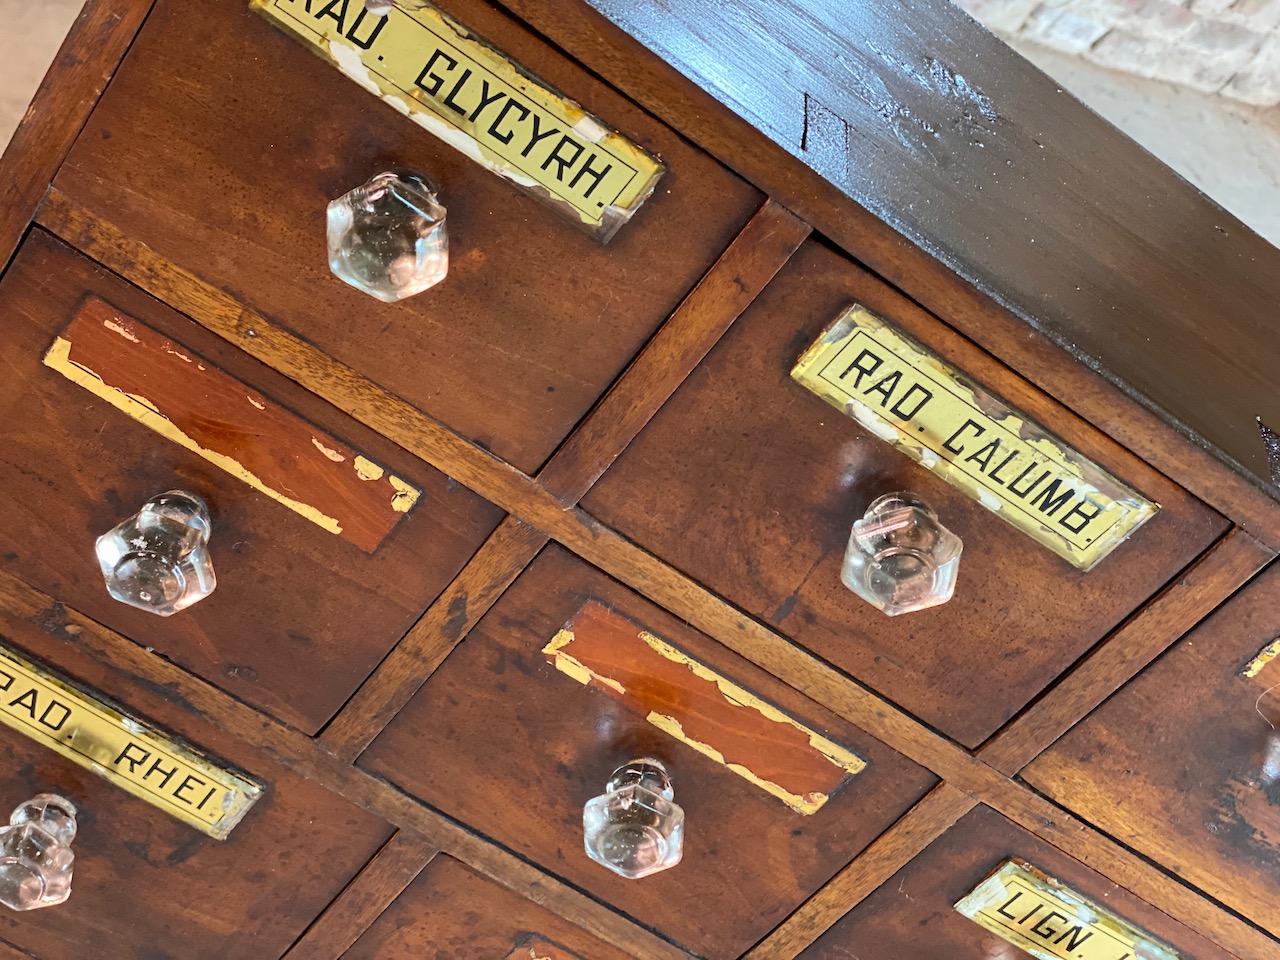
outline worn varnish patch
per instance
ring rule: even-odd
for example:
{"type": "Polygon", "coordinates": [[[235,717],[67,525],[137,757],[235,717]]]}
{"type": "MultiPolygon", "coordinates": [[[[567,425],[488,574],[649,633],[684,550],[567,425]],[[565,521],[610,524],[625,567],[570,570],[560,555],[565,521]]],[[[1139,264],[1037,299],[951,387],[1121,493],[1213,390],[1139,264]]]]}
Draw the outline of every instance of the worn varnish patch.
{"type": "Polygon", "coordinates": [[[198,455],[321,527],[369,552],[374,551],[420,497],[420,490],[388,472],[350,447],[134,318],[123,315],[102,300],[90,299],[82,306],[68,327],[57,337],[44,358],[44,364],[161,435],[198,455]]]}
{"type": "Polygon", "coordinates": [[[543,650],[556,669],[579,682],[605,692],[672,737],[702,753],[782,801],[798,813],[809,815],[820,809],[837,789],[866,766],[863,760],[649,632],[596,601],[589,601],[543,650]]]}

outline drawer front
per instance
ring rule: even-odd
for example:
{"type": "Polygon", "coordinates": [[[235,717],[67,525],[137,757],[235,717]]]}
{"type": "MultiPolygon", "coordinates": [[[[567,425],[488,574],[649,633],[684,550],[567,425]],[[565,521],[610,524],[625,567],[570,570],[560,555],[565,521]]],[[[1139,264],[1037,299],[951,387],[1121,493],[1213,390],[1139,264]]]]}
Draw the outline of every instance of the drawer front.
{"type": "Polygon", "coordinates": [[[1224,520],[832,250],[812,241],[802,248],[584,501],[588,511],[966,746],[976,747],[1208,545],[1227,526],[1224,520]],[[852,302],[864,307],[1053,433],[1161,509],[1087,574],[838,411],[789,376],[796,361],[852,302]],[[840,571],[852,524],[875,497],[898,490],[916,491],[965,542],[954,597],[942,605],[888,619],[841,584],[840,571]]]}
{"type": "Polygon", "coordinates": [[[383,821],[268,760],[261,750],[249,747],[207,722],[174,691],[124,674],[77,650],[77,627],[63,629],[58,611],[30,619],[6,602],[0,625],[6,646],[28,657],[44,655],[70,680],[119,704],[137,718],[185,741],[212,758],[218,767],[234,769],[263,784],[263,793],[225,840],[214,839],[11,728],[0,726],[0,749],[7,761],[0,801],[4,814],[37,793],[50,792],[65,796],[79,808],[72,892],[66,903],[24,913],[0,911],[0,938],[43,960],[151,960],[220,960],[227,957],[272,959],[281,956],[386,841],[393,830],[383,821]]]}
{"type": "Polygon", "coordinates": [[[439,854],[343,956],[344,960],[454,960],[465,957],[488,958],[495,960],[625,960],[626,954],[596,939],[558,916],[482,876],[452,858],[439,854]]]}
{"type": "Polygon", "coordinates": [[[544,460],[726,246],[761,200],[757,192],[482,0],[451,0],[441,5],[450,15],[642,147],[660,156],[667,169],[654,194],[605,246],[528,192],[501,178],[400,114],[249,9],[248,0],[160,0],[55,182],[70,199],[348,365],[527,472],[544,460]],[[440,184],[452,248],[448,278],[426,293],[395,304],[378,303],[330,275],[324,253],[326,203],[388,167],[415,168],[440,184]]]}
{"type": "Polygon", "coordinates": [[[1272,566],[1078,726],[1022,773],[1028,782],[1140,852],[1175,868],[1178,875],[1280,937],[1280,921],[1275,908],[1280,892],[1280,722],[1280,565],[1272,566]]]}
{"type": "Polygon", "coordinates": [[[536,559],[361,758],[361,765],[567,879],[701,956],[735,958],[786,916],[892,822],[936,781],[929,774],[559,548],[550,548],[536,559]],[[639,881],[624,880],[588,859],[583,849],[583,804],[603,790],[615,766],[649,755],[666,763],[686,819],[683,862],[639,881]]]}
{"type": "Polygon", "coordinates": [[[1229,960],[1228,954],[1117,885],[985,807],[977,807],[837,923],[800,956],[806,960],[939,960],[1015,960],[1029,955],[1067,960],[1162,960],[1171,956],[1186,960],[1229,960]],[[1017,946],[955,908],[1009,860],[1023,861],[1068,889],[1065,897],[1060,889],[1042,897],[1035,883],[1007,886],[1008,896],[975,898],[988,916],[995,916],[1003,931],[1023,932],[1027,939],[1017,946]],[[1126,926],[1171,949],[1173,954],[1129,948],[1132,931],[1121,932],[1126,926]],[[1071,909],[1072,893],[1101,909],[1071,909]],[[1031,955],[1026,945],[1033,944],[1041,951],[1031,955]]]}
{"type": "Polygon", "coordinates": [[[0,412],[9,426],[0,463],[0,543],[7,570],[261,709],[312,733],[331,716],[464,564],[502,516],[499,510],[39,231],[27,243],[0,284],[0,308],[7,320],[0,412]],[[211,555],[218,586],[209,597],[172,617],[162,618],[111,599],[94,553],[94,540],[138,509],[148,497],[178,487],[204,497],[212,513],[211,555]],[[415,500],[406,512],[396,510],[395,498],[415,500]]]}

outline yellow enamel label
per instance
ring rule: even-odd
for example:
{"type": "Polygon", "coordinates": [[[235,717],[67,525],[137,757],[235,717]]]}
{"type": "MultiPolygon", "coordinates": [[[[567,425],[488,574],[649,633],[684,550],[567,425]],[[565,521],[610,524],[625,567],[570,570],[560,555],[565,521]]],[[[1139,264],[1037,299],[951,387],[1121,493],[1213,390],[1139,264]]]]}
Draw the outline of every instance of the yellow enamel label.
{"type": "Polygon", "coordinates": [[[955,909],[987,930],[1041,960],[1179,960],[1179,955],[1170,947],[1150,937],[1098,904],[1079,895],[1024,862],[1009,861],[956,905],[955,909]]]}
{"type": "MultiPolygon", "coordinates": [[[[251,0],[249,5],[327,58],[355,82],[488,169],[549,202],[600,239],[607,240],[647,199],[664,171],[660,161],[607,126],[576,103],[560,95],[428,3],[398,4],[383,15],[367,11],[363,0],[251,0]]],[[[448,184],[443,199],[448,207],[448,184]]]]}
{"type": "Polygon", "coordinates": [[[1089,570],[1160,509],[1118,480],[860,306],[854,305],[834,322],[797,362],[791,377],[817,395],[1081,570],[1089,570]]]}
{"type": "Polygon", "coordinates": [[[263,787],[230,770],[223,769],[176,740],[127,715],[102,700],[55,677],[11,651],[0,646],[0,721],[62,756],[94,772],[133,795],[217,839],[225,839],[261,795],[263,787]]]}

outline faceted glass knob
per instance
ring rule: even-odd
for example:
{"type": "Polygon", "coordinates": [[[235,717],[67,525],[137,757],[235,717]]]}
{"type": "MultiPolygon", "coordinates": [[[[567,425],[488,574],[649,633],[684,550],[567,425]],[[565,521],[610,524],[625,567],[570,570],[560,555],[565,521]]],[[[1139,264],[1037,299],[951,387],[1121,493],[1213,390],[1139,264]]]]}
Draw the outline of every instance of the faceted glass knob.
{"type": "Polygon", "coordinates": [[[149,499],[137,513],[97,539],[96,552],[108,591],[116,600],[162,616],[169,616],[208,596],[215,589],[216,581],[207,545],[211,529],[210,515],[204,502],[193,494],[174,490],[149,499]]]}
{"type": "Polygon", "coordinates": [[[0,828],[0,903],[13,910],[26,911],[63,903],[70,896],[74,856],[70,846],[76,834],[76,807],[68,799],[52,794],[40,794],[14,809],[8,826],[0,828]]]}
{"type": "Polygon", "coordinates": [[[638,879],[667,869],[679,863],[682,857],[684,810],[672,801],[674,796],[669,775],[661,761],[641,758],[616,769],[606,786],[606,793],[591,800],[584,806],[584,832],[586,853],[595,861],[627,879],[638,879]]]}
{"type": "Polygon", "coordinates": [[[842,582],[857,595],[890,617],[942,604],[949,600],[954,592],[962,546],[960,538],[941,525],[935,512],[918,497],[910,493],[892,493],[872,501],[863,517],[854,523],[841,572],[842,582]]]}
{"type": "Polygon", "coordinates": [[[448,270],[448,243],[445,207],[438,201],[438,191],[426,177],[408,172],[384,172],[329,204],[327,230],[329,262],[333,274],[348,284],[384,302],[394,302],[422,292],[444,280],[448,270]]]}

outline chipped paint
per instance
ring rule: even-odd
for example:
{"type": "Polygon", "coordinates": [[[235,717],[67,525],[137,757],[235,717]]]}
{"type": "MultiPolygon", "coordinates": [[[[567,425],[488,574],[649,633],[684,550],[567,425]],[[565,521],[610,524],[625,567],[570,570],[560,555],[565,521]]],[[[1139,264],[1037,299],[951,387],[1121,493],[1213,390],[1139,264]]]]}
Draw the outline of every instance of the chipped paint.
{"type": "Polygon", "coordinates": [[[428,2],[392,7],[383,14],[369,13],[361,2],[315,5],[308,0],[250,0],[250,7],[330,61],[347,77],[490,171],[532,194],[605,242],[637,211],[652,193],[665,168],[658,159],[544,83],[428,2]]]}
{"type": "Polygon", "coordinates": [[[1032,422],[882,320],[856,304],[844,311],[800,357],[791,373],[793,379],[1038,542],[1084,571],[1090,570],[1158,511],[1158,505],[1144,498],[1040,426],[1032,422]]]}
{"type": "Polygon", "coordinates": [[[1041,960],[1179,960],[1179,955],[1170,947],[1115,915],[1110,910],[1084,897],[1025,862],[1011,859],[954,906],[956,910],[993,934],[1041,960]]]}
{"type": "Polygon", "coordinates": [[[0,644],[0,722],[185,823],[217,839],[225,839],[262,794],[264,787],[232,769],[221,767],[186,744],[123,712],[100,695],[62,679],[0,644]]]}
{"type": "Polygon", "coordinates": [[[372,552],[419,499],[421,491],[275,403],[245,390],[245,385],[215,367],[210,369],[187,351],[139,321],[124,316],[103,301],[91,298],[47,351],[44,364],[149,429],[197,455],[323,529],[372,552]],[[134,385],[145,385],[146,396],[134,385]]]}
{"type": "Polygon", "coordinates": [[[1257,677],[1263,669],[1280,655],[1280,636],[1262,649],[1244,668],[1241,672],[1242,677],[1250,679],[1257,677]]]}
{"type": "Polygon", "coordinates": [[[559,672],[586,686],[597,686],[641,714],[649,724],[721,765],[805,816],[816,813],[842,784],[865,769],[866,761],[731,681],[663,639],[591,601],[543,647],[543,653],[559,672]],[[772,775],[761,774],[759,759],[726,754],[745,750],[740,738],[731,746],[710,742],[715,737],[725,738],[725,726],[751,738],[753,749],[768,749],[763,745],[777,740],[780,748],[793,750],[794,765],[780,764],[772,775]],[[609,671],[597,661],[612,651],[616,668],[609,671]],[[624,651],[618,646],[628,641],[638,641],[649,655],[634,647],[624,651]],[[627,682],[618,673],[638,679],[634,690],[629,690],[627,682]],[[673,666],[687,672],[695,684],[670,670],[673,666]],[[714,688],[717,701],[707,697],[706,687],[714,688]],[[774,724],[795,732],[784,736],[774,724]],[[824,764],[832,768],[825,775],[817,768],[824,764]],[[795,750],[807,750],[807,756],[796,755],[795,750]],[[691,733],[692,726],[706,732],[691,733]],[[577,642],[579,651],[569,649],[577,642]]]}
{"type": "Polygon", "coordinates": [[[527,933],[518,936],[510,952],[506,955],[505,960],[583,960],[579,955],[537,934],[527,933]]]}

